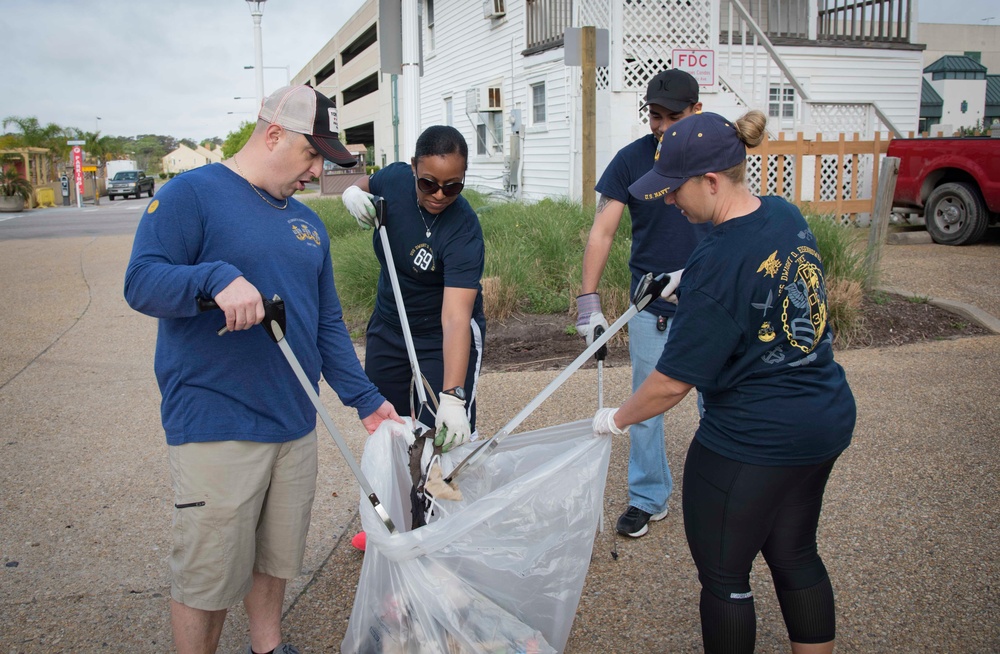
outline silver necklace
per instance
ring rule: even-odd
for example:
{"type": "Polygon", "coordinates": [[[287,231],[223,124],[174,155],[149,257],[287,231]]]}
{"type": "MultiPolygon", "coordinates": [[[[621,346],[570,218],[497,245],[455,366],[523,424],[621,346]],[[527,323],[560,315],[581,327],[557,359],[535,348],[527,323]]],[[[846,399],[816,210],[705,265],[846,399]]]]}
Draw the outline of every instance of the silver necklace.
{"type": "Polygon", "coordinates": [[[239,173],[248,183],[254,191],[265,203],[274,208],[280,210],[285,210],[288,205],[288,197],[285,198],[283,206],[279,206],[269,201],[247,177],[242,170],[238,163],[234,155],[232,159],[239,173]]]}
{"type": "Polygon", "coordinates": [[[436,215],[432,220],[429,227],[423,214],[422,209],[417,201],[418,212],[420,216],[425,227],[425,235],[427,239],[431,237],[432,230],[437,220],[440,216],[440,214],[436,215]]]}

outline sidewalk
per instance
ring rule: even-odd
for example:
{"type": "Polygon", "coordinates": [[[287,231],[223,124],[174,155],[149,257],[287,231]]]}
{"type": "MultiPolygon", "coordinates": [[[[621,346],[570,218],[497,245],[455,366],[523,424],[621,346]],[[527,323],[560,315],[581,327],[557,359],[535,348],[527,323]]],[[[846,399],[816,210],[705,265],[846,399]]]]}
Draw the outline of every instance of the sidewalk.
{"type": "MultiPolygon", "coordinates": [[[[171,494],[152,366],[156,323],[126,307],[121,290],[131,236],[0,242],[0,299],[5,309],[0,354],[0,563],[0,652],[170,651],[168,556],[171,494]]],[[[838,652],[1000,651],[1000,609],[994,595],[1000,581],[996,545],[1000,528],[997,439],[1000,434],[1000,335],[839,354],[859,402],[859,421],[853,446],[842,456],[831,478],[821,530],[821,546],[838,598],[838,652]]],[[[613,537],[613,522],[626,503],[627,439],[615,442],[605,501],[607,531],[599,535],[567,652],[700,652],[697,581],[684,538],[678,492],[671,500],[671,515],[638,540],[613,537]]],[[[348,544],[357,527],[357,491],[345,462],[321,427],[320,479],[304,574],[289,585],[285,623],[286,637],[304,652],[339,651],[363,556],[348,544]]],[[[982,245],[956,249],[933,245],[887,247],[884,284],[921,295],[964,302],[1000,317],[1000,243],[995,239],[982,245]]],[[[485,375],[481,381],[480,428],[492,434],[555,376],[550,372],[485,375]]],[[[596,405],[595,371],[579,372],[524,425],[526,429],[578,419],[596,405]]],[[[788,651],[766,566],[759,562],[754,577],[759,620],[758,652],[788,651]]],[[[681,487],[684,452],[697,420],[690,397],[667,417],[668,449],[677,488],[681,487]]],[[[327,388],[323,399],[359,459],[365,432],[327,388]]],[[[240,652],[247,642],[245,618],[238,608],[227,623],[220,652],[240,652]]],[[[628,395],[628,368],[605,369],[605,404],[616,405],[628,395]]]]}

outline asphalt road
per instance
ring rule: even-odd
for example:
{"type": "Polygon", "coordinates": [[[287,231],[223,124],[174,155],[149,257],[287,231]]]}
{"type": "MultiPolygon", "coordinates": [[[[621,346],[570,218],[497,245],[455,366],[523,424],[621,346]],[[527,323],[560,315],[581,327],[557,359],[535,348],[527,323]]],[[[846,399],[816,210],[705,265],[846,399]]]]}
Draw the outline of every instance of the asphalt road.
{"type": "Polygon", "coordinates": [[[41,208],[19,213],[0,214],[0,240],[62,238],[84,236],[96,237],[134,233],[143,212],[149,203],[149,198],[116,200],[112,202],[103,197],[99,206],[87,202],[81,207],[72,206],[68,207],[41,208]]]}

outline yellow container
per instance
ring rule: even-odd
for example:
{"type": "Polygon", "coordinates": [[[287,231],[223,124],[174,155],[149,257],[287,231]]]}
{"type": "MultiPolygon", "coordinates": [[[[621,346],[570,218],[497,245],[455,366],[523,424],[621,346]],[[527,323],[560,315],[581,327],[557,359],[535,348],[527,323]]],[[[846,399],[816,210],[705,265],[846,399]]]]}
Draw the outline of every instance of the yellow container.
{"type": "Polygon", "coordinates": [[[53,189],[48,187],[44,187],[36,190],[36,202],[38,207],[55,207],[55,193],[53,189]]]}

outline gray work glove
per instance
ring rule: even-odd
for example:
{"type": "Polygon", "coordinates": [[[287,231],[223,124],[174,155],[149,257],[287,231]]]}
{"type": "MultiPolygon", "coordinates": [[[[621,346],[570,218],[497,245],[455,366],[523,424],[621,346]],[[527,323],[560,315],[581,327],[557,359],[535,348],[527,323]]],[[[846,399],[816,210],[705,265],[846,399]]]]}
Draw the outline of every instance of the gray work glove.
{"type": "Polygon", "coordinates": [[[578,334],[584,338],[588,346],[592,344],[594,339],[594,327],[601,326],[607,332],[609,325],[601,310],[600,299],[598,293],[589,293],[577,296],[578,319],[577,317],[576,327],[578,334]]]}
{"type": "Polygon", "coordinates": [[[354,184],[346,189],[342,194],[342,202],[350,214],[354,217],[358,224],[363,229],[369,229],[374,226],[376,214],[375,208],[372,201],[373,195],[364,191],[354,184]]]}

